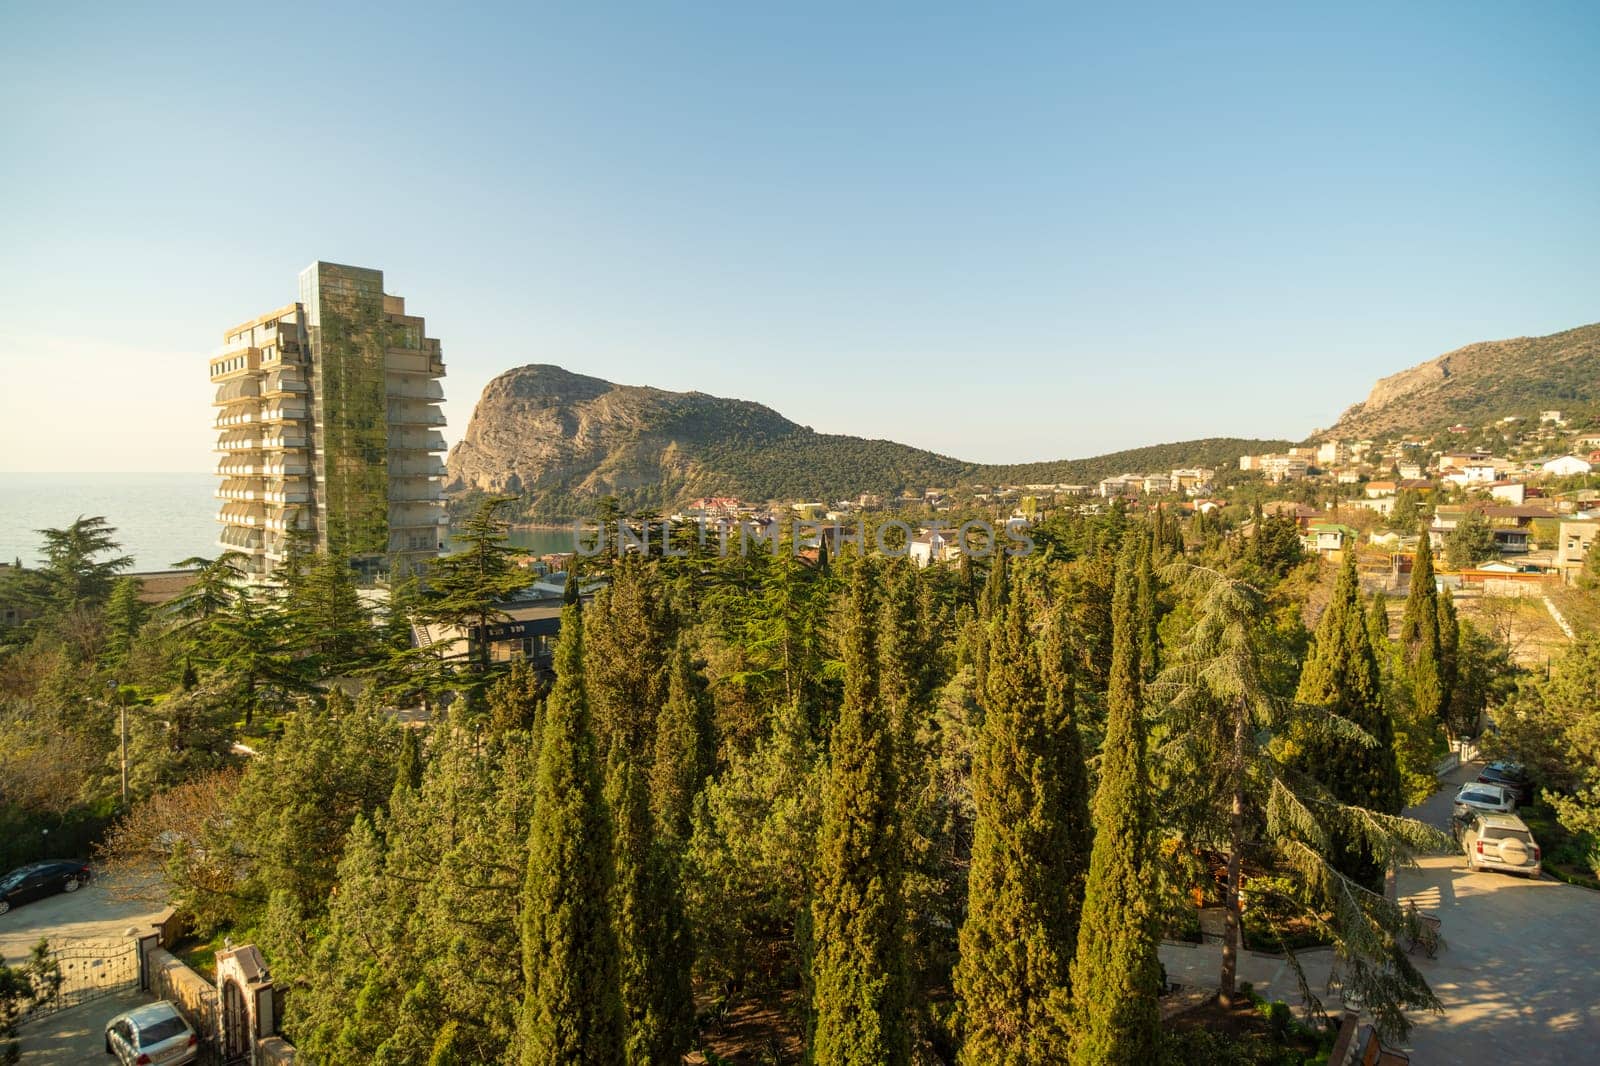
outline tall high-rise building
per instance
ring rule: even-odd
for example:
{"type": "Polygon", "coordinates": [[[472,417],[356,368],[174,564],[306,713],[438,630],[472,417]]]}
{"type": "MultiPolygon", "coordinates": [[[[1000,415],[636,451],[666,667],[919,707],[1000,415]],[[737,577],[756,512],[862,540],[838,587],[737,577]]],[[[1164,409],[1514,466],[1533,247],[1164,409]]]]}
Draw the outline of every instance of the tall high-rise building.
{"type": "Polygon", "coordinates": [[[219,547],[246,555],[252,581],[265,581],[286,558],[298,530],[303,547],[345,555],[366,581],[413,574],[438,555],[446,528],[442,496],[443,363],[438,340],[426,336],[423,318],[406,314],[403,298],[384,294],[382,271],[317,261],[299,275],[299,300],[226,330],[223,348],[209,360],[215,395],[221,533],[219,547]]]}

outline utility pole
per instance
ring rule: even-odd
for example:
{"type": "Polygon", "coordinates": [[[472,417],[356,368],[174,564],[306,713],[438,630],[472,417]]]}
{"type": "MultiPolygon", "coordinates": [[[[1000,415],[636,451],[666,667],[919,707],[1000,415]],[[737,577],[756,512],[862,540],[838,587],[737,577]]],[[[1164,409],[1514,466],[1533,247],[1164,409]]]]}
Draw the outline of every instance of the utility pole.
{"type": "Polygon", "coordinates": [[[119,718],[120,750],[120,790],[122,807],[126,811],[128,803],[128,772],[126,707],[122,700],[118,699],[118,688],[116,680],[111,680],[107,684],[108,699],[117,699],[119,718]]]}

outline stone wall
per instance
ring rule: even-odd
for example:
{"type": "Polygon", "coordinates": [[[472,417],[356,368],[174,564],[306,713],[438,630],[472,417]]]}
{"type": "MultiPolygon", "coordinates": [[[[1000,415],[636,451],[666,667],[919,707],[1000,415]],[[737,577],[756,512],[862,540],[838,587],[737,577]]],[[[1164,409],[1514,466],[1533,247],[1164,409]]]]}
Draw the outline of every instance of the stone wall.
{"type": "Polygon", "coordinates": [[[214,1046],[217,1038],[219,1021],[216,989],[199,974],[162,948],[151,946],[145,950],[145,976],[148,990],[158,998],[172,1001],[193,1027],[203,1042],[214,1046]]]}
{"type": "Polygon", "coordinates": [[[287,1066],[297,1063],[297,1050],[281,1038],[274,1036],[256,1042],[256,1061],[259,1066],[287,1066]]]}

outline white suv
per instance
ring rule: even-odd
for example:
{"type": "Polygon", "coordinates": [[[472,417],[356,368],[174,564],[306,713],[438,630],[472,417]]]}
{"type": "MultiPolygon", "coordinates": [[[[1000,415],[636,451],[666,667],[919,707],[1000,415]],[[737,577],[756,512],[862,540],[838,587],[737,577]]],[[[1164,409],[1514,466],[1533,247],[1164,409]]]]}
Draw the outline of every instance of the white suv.
{"type": "Polygon", "coordinates": [[[1461,843],[1470,868],[1474,871],[1493,870],[1521,874],[1537,880],[1542,874],[1542,852],[1525,823],[1514,815],[1469,810],[1454,820],[1455,835],[1461,843]]]}
{"type": "Polygon", "coordinates": [[[1516,795],[1510,788],[1492,783],[1472,782],[1462,786],[1454,798],[1452,814],[1458,817],[1469,809],[1481,812],[1510,813],[1516,809],[1516,795]]]}

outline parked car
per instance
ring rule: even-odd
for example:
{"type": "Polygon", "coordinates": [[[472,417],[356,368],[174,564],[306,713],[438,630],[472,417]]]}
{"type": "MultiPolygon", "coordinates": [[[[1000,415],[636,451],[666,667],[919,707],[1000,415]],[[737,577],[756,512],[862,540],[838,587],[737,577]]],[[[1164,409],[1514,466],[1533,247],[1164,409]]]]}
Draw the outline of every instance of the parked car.
{"type": "Polygon", "coordinates": [[[1462,786],[1454,797],[1452,810],[1453,814],[1458,816],[1469,809],[1487,812],[1509,813],[1515,810],[1517,803],[1515,795],[1512,790],[1501,785],[1473,782],[1462,786]]]}
{"type": "Polygon", "coordinates": [[[1453,828],[1472,871],[1496,870],[1538,878],[1542,872],[1542,852],[1525,823],[1513,814],[1481,812],[1470,809],[1454,820],[1453,828]]]}
{"type": "Polygon", "coordinates": [[[198,1061],[200,1049],[198,1036],[171,1002],[163,1000],[141,1006],[112,1018],[105,1028],[105,1050],[123,1066],[180,1066],[198,1061]]]}
{"type": "Polygon", "coordinates": [[[1531,779],[1520,764],[1503,761],[1497,761],[1486,765],[1477,776],[1477,782],[1500,785],[1513,791],[1518,804],[1528,804],[1534,797],[1534,788],[1531,779]]]}
{"type": "Polygon", "coordinates": [[[73,892],[90,880],[91,872],[87,865],[78,861],[59,860],[36,863],[15,869],[0,879],[0,914],[7,912],[12,906],[61,892],[73,892]]]}

